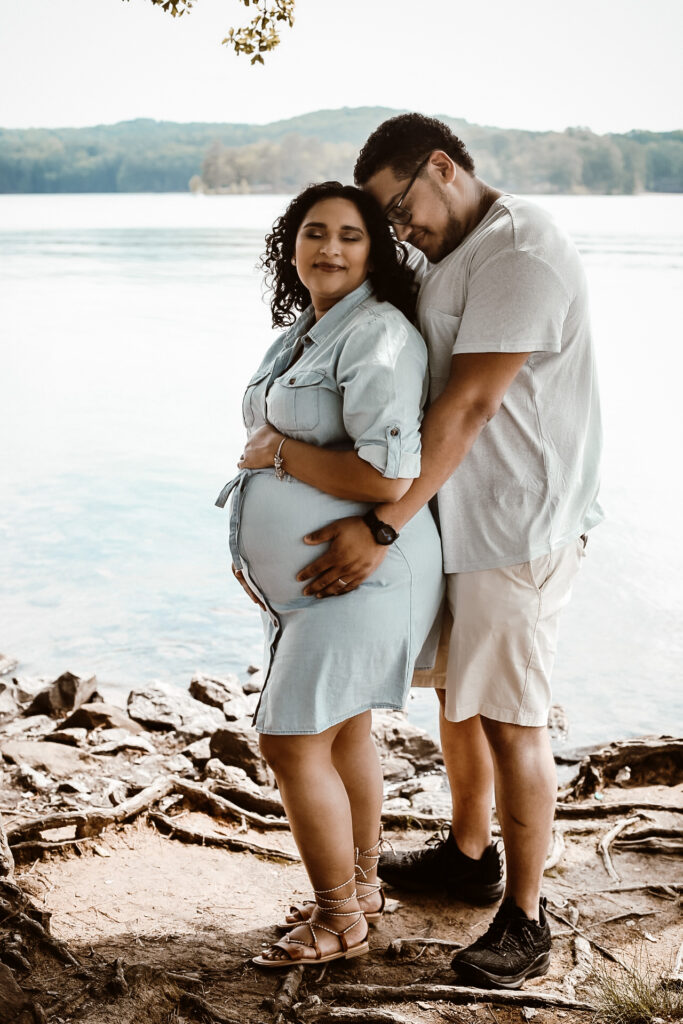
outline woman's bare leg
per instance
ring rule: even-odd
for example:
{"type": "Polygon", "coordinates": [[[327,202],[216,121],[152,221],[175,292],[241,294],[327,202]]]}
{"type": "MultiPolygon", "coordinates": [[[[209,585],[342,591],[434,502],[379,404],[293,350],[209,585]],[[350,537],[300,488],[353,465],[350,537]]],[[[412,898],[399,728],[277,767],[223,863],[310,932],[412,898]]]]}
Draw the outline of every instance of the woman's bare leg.
{"type": "MultiPolygon", "coordinates": [[[[262,734],[260,738],[261,751],[274,772],[292,832],[314,890],[325,893],[329,908],[322,914],[317,907],[310,918],[338,931],[352,927],[345,934],[350,945],[363,941],[368,928],[362,917],[354,923],[354,917],[360,910],[355,894],[353,825],[350,802],[343,782],[332,760],[332,745],[344,723],[316,735],[281,736],[262,734]],[[332,900],[347,902],[336,904],[337,914],[329,909],[332,900]]],[[[339,950],[339,940],[321,928],[316,930],[317,941],[324,953],[339,950]]],[[[300,926],[290,931],[290,937],[311,944],[312,937],[308,926],[300,926]]]]}
{"type": "Polygon", "coordinates": [[[364,912],[370,913],[379,910],[382,904],[381,895],[377,887],[378,842],[380,831],[383,794],[383,777],[378,752],[371,734],[372,712],[367,711],[346,721],[338,733],[332,745],[332,761],[342,781],[349,799],[352,821],[354,845],[359,852],[357,863],[361,870],[357,871],[358,894],[363,897],[360,905],[364,912]]]}

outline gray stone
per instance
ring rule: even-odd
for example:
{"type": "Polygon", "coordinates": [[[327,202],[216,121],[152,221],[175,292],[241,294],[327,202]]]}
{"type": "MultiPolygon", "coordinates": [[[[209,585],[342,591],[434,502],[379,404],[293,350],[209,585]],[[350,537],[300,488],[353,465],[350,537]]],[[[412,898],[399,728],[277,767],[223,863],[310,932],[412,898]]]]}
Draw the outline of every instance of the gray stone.
{"type": "Polygon", "coordinates": [[[3,743],[0,750],[5,759],[21,765],[26,764],[32,768],[46,773],[57,778],[68,778],[94,764],[95,763],[88,754],[62,744],[45,741],[37,741],[12,739],[3,743]]]}
{"type": "Polygon", "coordinates": [[[176,754],[168,757],[162,762],[166,770],[176,775],[193,774],[194,776],[195,769],[192,761],[181,753],[176,754]]]}
{"type": "Polygon", "coordinates": [[[13,681],[16,695],[21,704],[25,704],[30,703],[50,682],[49,678],[41,676],[37,677],[14,676],[13,681]]]}
{"type": "Polygon", "coordinates": [[[143,724],[160,730],[173,731],[186,740],[191,741],[213,733],[227,723],[222,711],[204,704],[180,690],[158,680],[143,690],[131,692],[128,699],[128,712],[130,717],[143,724]]]}
{"type": "Polygon", "coordinates": [[[67,729],[58,729],[50,734],[50,742],[63,743],[70,746],[79,746],[84,743],[88,734],[86,728],[71,728],[67,729]]]}
{"type": "Polygon", "coordinates": [[[391,755],[401,757],[410,761],[416,771],[429,771],[444,764],[439,746],[426,731],[410,723],[403,712],[375,711],[373,715],[373,735],[377,744],[382,760],[391,755]]]}
{"type": "Polygon", "coordinates": [[[268,768],[260,753],[258,736],[252,726],[250,718],[233,723],[229,723],[223,728],[215,732],[211,739],[210,749],[212,757],[217,758],[227,765],[235,765],[244,769],[253,780],[260,784],[268,784],[271,776],[268,768]]]}
{"type": "Polygon", "coordinates": [[[442,791],[447,788],[447,779],[444,773],[435,774],[421,774],[414,777],[400,787],[399,792],[400,796],[409,798],[420,792],[429,793],[434,793],[442,791]]]}
{"type": "Polygon", "coordinates": [[[204,772],[205,776],[222,781],[226,786],[245,791],[255,796],[261,796],[261,789],[247,774],[244,769],[235,765],[226,764],[217,758],[211,758],[206,765],[204,772]]]}
{"type": "Polygon", "coordinates": [[[252,665],[248,670],[250,673],[250,677],[242,686],[243,692],[248,695],[258,693],[262,690],[264,682],[264,675],[262,669],[255,669],[251,673],[252,665]]]}
{"type": "Polygon", "coordinates": [[[0,728],[3,735],[7,737],[29,734],[36,736],[43,736],[52,733],[57,727],[57,723],[52,719],[45,715],[36,715],[29,718],[20,718],[4,724],[0,728]]]}
{"type": "Polygon", "coordinates": [[[210,746],[210,738],[206,736],[194,742],[185,748],[182,752],[185,756],[190,758],[196,767],[201,768],[205,766],[211,757],[210,746]]]}
{"type": "Polygon", "coordinates": [[[4,964],[0,963],[0,1020],[7,1022],[15,1020],[24,1008],[28,1006],[31,1001],[29,997],[17,983],[9,967],[4,964]]]}
{"type": "Polygon", "coordinates": [[[59,716],[69,713],[81,705],[92,700],[97,691],[97,683],[95,675],[87,679],[75,675],[70,672],[66,672],[46,688],[37,694],[26,712],[27,715],[46,714],[53,716],[59,716]]]}
{"type": "Polygon", "coordinates": [[[393,782],[407,779],[415,775],[415,767],[410,761],[403,757],[396,756],[390,755],[382,757],[382,769],[384,778],[386,782],[393,782]]]}
{"type": "Polygon", "coordinates": [[[44,792],[54,788],[55,784],[54,780],[44,772],[36,770],[26,763],[20,763],[17,778],[21,785],[35,792],[44,792]]]}
{"type": "Polygon", "coordinates": [[[16,668],[19,663],[17,660],[4,655],[0,653],[0,675],[4,675],[16,668]]]}
{"type": "Polygon", "coordinates": [[[111,728],[92,731],[90,735],[91,749],[92,753],[100,755],[117,753],[122,750],[134,750],[146,753],[156,753],[156,749],[150,738],[143,733],[133,733],[127,728],[111,728]]]}
{"type": "Polygon", "coordinates": [[[554,704],[549,708],[548,721],[548,727],[551,738],[558,745],[564,744],[567,741],[569,733],[569,721],[565,710],[562,705],[554,704]]]}
{"type": "Polygon", "coordinates": [[[190,686],[190,693],[194,698],[203,703],[221,709],[227,720],[234,721],[246,715],[249,709],[242,687],[237,676],[214,677],[203,675],[195,675],[192,680],[190,686]]]}
{"type": "Polygon", "coordinates": [[[409,800],[401,797],[393,797],[384,801],[382,810],[396,812],[401,812],[408,811],[412,808],[409,800]]]}
{"type": "Polygon", "coordinates": [[[84,703],[62,723],[62,729],[73,728],[83,728],[87,730],[91,730],[103,727],[109,729],[124,729],[131,733],[140,733],[144,731],[141,725],[130,717],[124,709],[102,702],[84,703]]]}
{"type": "Polygon", "coordinates": [[[452,803],[449,791],[444,790],[439,792],[433,793],[420,792],[413,796],[410,802],[413,810],[417,813],[450,819],[452,815],[452,803]]]}
{"type": "Polygon", "coordinates": [[[15,688],[11,683],[0,682],[0,721],[7,721],[16,717],[22,709],[22,706],[18,699],[15,688]]]}

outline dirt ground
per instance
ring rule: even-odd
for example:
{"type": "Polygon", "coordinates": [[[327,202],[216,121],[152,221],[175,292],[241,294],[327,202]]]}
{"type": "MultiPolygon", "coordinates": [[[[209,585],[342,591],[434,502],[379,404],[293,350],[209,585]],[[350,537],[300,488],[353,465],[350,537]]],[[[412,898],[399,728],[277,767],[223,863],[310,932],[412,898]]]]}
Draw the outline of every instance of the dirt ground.
{"type": "MultiPolygon", "coordinates": [[[[66,942],[74,955],[90,967],[90,977],[112,977],[106,985],[85,987],[77,971],[44,954],[36,963],[28,984],[51,993],[50,1024],[75,1021],[91,1024],[181,1024],[210,1019],[245,1024],[272,1024],[278,1017],[272,1003],[283,981],[281,972],[260,972],[249,960],[278,935],[272,926],[292,899],[309,896],[303,866],[219,848],[191,845],[162,835],[144,816],[132,824],[113,828],[67,853],[53,853],[17,869],[16,881],[37,907],[51,915],[51,935],[66,942]],[[177,984],[195,995],[179,1001],[177,984]]],[[[683,938],[679,894],[649,888],[683,881],[680,855],[611,850],[619,883],[610,878],[597,851],[599,839],[616,823],[616,817],[592,821],[560,820],[566,846],[557,866],[546,873],[544,889],[550,911],[569,919],[578,910],[577,928],[630,965],[634,961],[657,975],[671,969],[683,938]]],[[[484,929],[494,910],[474,908],[440,897],[416,896],[394,890],[388,893],[391,911],[370,934],[370,955],[307,970],[283,1020],[314,1020],[316,994],[331,1006],[328,985],[346,983],[371,985],[454,984],[450,951],[419,943],[405,955],[391,956],[391,941],[423,936],[467,944],[484,929]]],[[[593,1012],[542,1007],[525,1010],[493,1003],[482,996],[463,1005],[429,999],[407,1002],[343,1002],[358,1009],[358,1021],[381,1021],[381,1009],[408,1022],[514,1022],[532,1019],[541,1024],[594,1021],[593,1012]]],[[[553,917],[553,960],[547,976],[527,983],[528,993],[562,993],[564,980],[575,964],[574,931],[553,917]]],[[[215,835],[238,835],[257,844],[296,852],[289,832],[241,830],[194,811],[183,811],[181,823],[215,835]]],[[[603,801],[657,802],[683,808],[683,787],[604,790],[603,801]]],[[[416,830],[388,834],[396,851],[416,845],[426,836],[416,830]]],[[[648,811],[650,822],[663,829],[681,828],[681,814],[648,811]]],[[[591,977],[576,987],[575,1000],[592,1002],[591,977]]],[[[593,947],[594,963],[606,963],[601,953],[593,947]]]]}

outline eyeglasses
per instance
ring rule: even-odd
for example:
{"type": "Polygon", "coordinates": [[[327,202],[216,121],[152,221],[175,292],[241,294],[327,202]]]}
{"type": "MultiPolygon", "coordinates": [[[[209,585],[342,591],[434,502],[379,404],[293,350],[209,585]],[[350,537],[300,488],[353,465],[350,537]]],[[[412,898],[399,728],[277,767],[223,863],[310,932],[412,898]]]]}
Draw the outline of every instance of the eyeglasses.
{"type": "Polygon", "coordinates": [[[431,155],[431,151],[419,164],[412,176],[407,186],[397,201],[389,209],[385,215],[387,220],[391,223],[403,225],[410,223],[412,216],[411,211],[405,209],[402,205],[421,171],[427,163],[431,155]]]}

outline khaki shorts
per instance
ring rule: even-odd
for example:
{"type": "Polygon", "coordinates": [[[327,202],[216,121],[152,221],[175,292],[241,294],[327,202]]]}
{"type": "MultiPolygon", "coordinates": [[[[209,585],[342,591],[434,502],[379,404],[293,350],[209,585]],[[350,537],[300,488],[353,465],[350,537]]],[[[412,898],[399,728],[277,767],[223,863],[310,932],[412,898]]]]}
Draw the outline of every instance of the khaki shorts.
{"type": "Polygon", "coordinates": [[[494,569],[446,575],[448,605],[451,613],[445,622],[435,670],[415,673],[412,685],[445,688],[445,715],[449,721],[459,722],[479,714],[497,721],[533,727],[546,725],[551,702],[550,678],[556,650],[560,610],[569,603],[573,583],[585,554],[585,537],[525,563],[494,569]]]}

